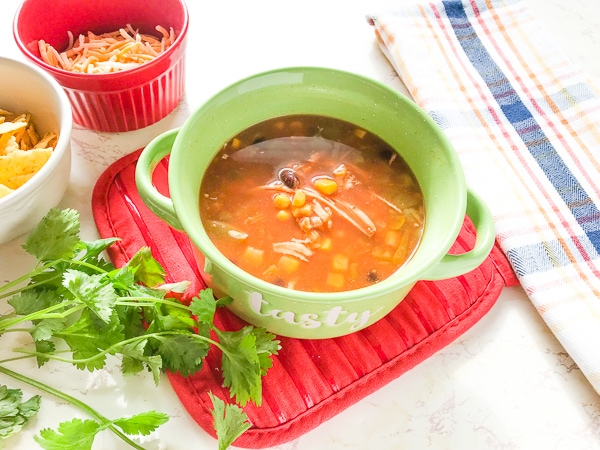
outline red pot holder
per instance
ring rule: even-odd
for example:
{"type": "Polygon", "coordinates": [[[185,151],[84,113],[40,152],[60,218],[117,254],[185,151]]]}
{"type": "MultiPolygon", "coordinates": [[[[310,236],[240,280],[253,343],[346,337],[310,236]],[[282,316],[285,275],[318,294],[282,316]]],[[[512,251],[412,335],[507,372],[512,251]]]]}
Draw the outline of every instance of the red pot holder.
{"type": "MultiPolygon", "coordinates": [[[[455,339],[477,322],[494,304],[505,285],[514,285],[518,283],[504,255],[498,247],[494,247],[490,255],[479,268],[465,275],[442,281],[417,283],[406,298],[385,318],[365,329],[350,335],[333,339],[315,340],[280,338],[282,347],[263,381],[263,403],[260,408],[249,403],[244,409],[253,426],[234,442],[237,447],[265,448],[295,439],[404,373],[455,339]]],[[[190,280],[192,285],[186,294],[193,295],[205,286],[195,266],[191,245],[186,235],[172,229],[154,215],[143,203],[136,190],[134,173],[139,150],[117,161],[103,173],[95,186],[92,203],[95,223],[102,237],[119,237],[123,239],[110,247],[109,256],[117,266],[123,265],[141,246],[148,246],[168,273],[168,282],[190,280]]],[[[180,400],[189,413],[206,432],[215,437],[211,412],[212,404],[207,394],[209,390],[227,402],[230,394],[222,386],[219,353],[211,349],[201,372],[187,378],[170,372],[168,377],[180,400]]],[[[452,249],[452,253],[461,253],[471,248],[475,241],[473,227],[467,219],[452,249]]],[[[238,330],[244,323],[227,310],[221,308],[215,320],[220,329],[238,330]]],[[[168,194],[166,159],[155,170],[154,181],[159,191],[168,194]]]]}

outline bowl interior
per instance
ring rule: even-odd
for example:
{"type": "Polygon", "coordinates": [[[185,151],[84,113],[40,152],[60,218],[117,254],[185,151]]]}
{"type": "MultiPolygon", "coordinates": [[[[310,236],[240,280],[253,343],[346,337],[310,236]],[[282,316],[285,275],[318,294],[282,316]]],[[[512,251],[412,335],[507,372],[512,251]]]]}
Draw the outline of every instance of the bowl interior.
{"type": "MultiPolygon", "coordinates": [[[[466,187],[462,168],[454,151],[442,132],[426,114],[405,96],[382,84],[357,75],[330,69],[303,67],[277,70],[257,75],[241,81],[220,92],[194,113],[179,132],[170,161],[169,178],[170,194],[179,219],[193,242],[207,258],[234,276],[248,280],[252,278],[223,257],[210,241],[203,228],[198,211],[200,186],[203,173],[222,144],[239,132],[251,125],[269,118],[290,114],[317,114],[340,118],[366,129],[382,138],[395,148],[415,173],[424,195],[426,212],[425,230],[419,249],[409,262],[388,279],[370,287],[348,292],[358,296],[362,290],[393,290],[401,283],[417,281],[419,273],[441,258],[453,243],[463,222],[466,202],[466,187]]],[[[286,289],[254,279],[253,283],[266,291],[286,289]]],[[[310,297],[315,294],[294,291],[294,295],[310,297]]],[[[318,294],[323,296],[349,295],[348,293],[318,294]]]]}

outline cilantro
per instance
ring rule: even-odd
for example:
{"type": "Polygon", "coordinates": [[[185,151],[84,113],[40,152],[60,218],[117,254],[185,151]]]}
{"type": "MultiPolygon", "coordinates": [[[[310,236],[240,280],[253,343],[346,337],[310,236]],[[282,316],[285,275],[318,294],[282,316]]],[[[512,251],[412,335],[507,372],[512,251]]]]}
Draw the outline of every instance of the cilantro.
{"type": "Polygon", "coordinates": [[[57,431],[46,429],[41,430],[39,436],[35,436],[34,439],[42,448],[49,450],[90,450],[96,434],[104,429],[115,426],[121,429],[125,434],[132,435],[147,435],[163,424],[168,420],[168,416],[154,411],[152,411],[125,418],[121,418],[113,421],[101,420],[97,421],[93,420],[86,420],[74,419],[70,421],[59,424],[57,431]]]}
{"type": "Polygon", "coordinates": [[[0,438],[5,438],[20,431],[27,423],[29,419],[35,415],[39,409],[41,398],[37,396],[32,397],[23,403],[22,398],[22,391],[17,389],[10,389],[2,385],[0,388],[0,438]]]}
{"type": "Polygon", "coordinates": [[[78,235],[80,230],[79,215],[75,210],[68,209],[61,211],[55,208],[46,215],[28,237],[23,247],[28,253],[34,256],[40,261],[45,261],[54,260],[71,257],[75,252],[80,242],[78,235]]]}
{"type": "Polygon", "coordinates": [[[229,404],[226,405],[224,401],[213,395],[210,391],[209,396],[213,405],[213,409],[212,414],[214,422],[214,427],[216,432],[219,437],[219,450],[225,450],[242,434],[253,425],[248,420],[247,415],[240,408],[235,405],[229,404]]]}
{"type": "MultiPolygon", "coordinates": [[[[0,299],[6,298],[13,311],[0,317],[0,336],[9,331],[30,333],[32,348],[13,349],[25,357],[35,357],[40,367],[50,360],[62,361],[83,370],[93,371],[104,367],[109,357],[120,357],[122,374],[135,374],[145,369],[151,373],[155,382],[159,382],[161,372],[168,370],[188,376],[200,370],[211,346],[216,346],[222,353],[223,382],[236,402],[244,406],[249,400],[260,406],[262,399],[262,377],[271,366],[271,355],[276,354],[280,343],[264,330],[249,326],[237,331],[224,331],[217,328],[213,321],[217,308],[231,303],[231,298],[215,299],[210,289],[201,290],[188,306],[166,295],[171,291],[175,297],[189,286],[187,281],[165,284],[165,271],[147,248],[141,248],[124,267],[117,268],[100,256],[117,238],[101,239],[90,242],[79,240],[79,216],[77,211],[52,209],[28,237],[22,248],[36,258],[37,263],[31,272],[0,287],[0,299]]],[[[59,424],[57,430],[45,429],[34,439],[44,449],[90,449],[97,433],[109,429],[134,448],[139,448],[127,435],[149,434],[169,418],[163,414],[154,412],[144,413],[128,418],[109,420],[84,403],[33,379],[0,366],[0,372],[66,401],[85,411],[93,420],[76,419],[59,424]]],[[[0,438],[18,432],[39,409],[39,396],[21,403],[21,393],[4,387],[0,388],[0,438]]],[[[250,426],[244,413],[234,405],[225,405],[213,397],[214,414],[220,449],[225,448],[250,426]]]]}

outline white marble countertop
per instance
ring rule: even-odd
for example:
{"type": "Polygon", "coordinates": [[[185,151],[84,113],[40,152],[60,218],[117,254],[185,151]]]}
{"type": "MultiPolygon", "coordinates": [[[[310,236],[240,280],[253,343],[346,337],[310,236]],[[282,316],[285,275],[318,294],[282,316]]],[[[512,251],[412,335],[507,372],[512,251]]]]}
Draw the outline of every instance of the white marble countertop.
{"type": "MultiPolygon", "coordinates": [[[[386,386],[295,441],[278,446],[277,450],[402,449],[600,449],[600,398],[540,318],[521,288],[508,288],[488,314],[453,343],[386,386]]],[[[334,67],[366,75],[403,90],[400,82],[378,48],[364,16],[389,2],[409,2],[414,0],[353,0],[286,2],[273,0],[208,2],[189,0],[190,21],[186,96],[178,108],[160,123],[136,132],[111,134],[91,132],[76,126],[72,136],[73,164],[71,184],[60,206],[76,208],[82,214],[84,238],[95,238],[97,234],[91,215],[91,192],[96,179],[110,163],[144,145],[157,134],[181,125],[193,110],[226,85],[253,73],[284,66],[311,65],[334,67]]],[[[92,375],[61,364],[49,364],[38,370],[32,363],[22,362],[15,366],[74,396],[79,397],[113,418],[154,409],[169,414],[172,419],[142,444],[147,449],[217,449],[216,441],[195,424],[178,400],[165,377],[157,388],[148,374],[123,379],[113,366],[92,375]]],[[[600,2],[596,0],[528,0],[530,6],[551,31],[556,44],[586,70],[591,80],[600,86],[600,2]]],[[[40,414],[26,430],[6,442],[7,449],[36,448],[32,436],[45,427],[55,428],[62,421],[81,415],[69,406],[44,397],[40,414]]],[[[29,271],[32,262],[21,249],[24,237],[0,246],[0,283],[29,271]]],[[[12,37],[12,19],[19,0],[3,0],[0,18],[0,55],[22,59],[12,37]]],[[[94,449],[120,449],[129,448],[107,432],[97,438],[94,449]]],[[[26,397],[37,393],[2,376],[0,383],[23,389],[26,397]]],[[[2,354],[12,345],[3,335],[2,354]]]]}

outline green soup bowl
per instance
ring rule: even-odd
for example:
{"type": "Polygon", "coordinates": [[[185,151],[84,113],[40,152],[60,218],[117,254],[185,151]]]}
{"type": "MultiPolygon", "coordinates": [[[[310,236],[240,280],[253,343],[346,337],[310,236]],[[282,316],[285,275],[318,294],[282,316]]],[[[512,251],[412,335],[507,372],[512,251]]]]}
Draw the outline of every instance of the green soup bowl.
{"type": "Polygon", "coordinates": [[[158,216],[174,228],[185,232],[195,247],[198,266],[206,282],[218,296],[227,295],[234,299],[229,308],[245,321],[282,336],[312,339],[339,337],[367,327],[382,318],[397,306],[418,280],[438,280],[460,276],[478,267],[490,253],[495,237],[493,220],[487,207],[467,186],[459,160],[449,141],[431,118],[408,98],[382,83],[351,73],[326,68],[294,67],[274,70],[244,79],[222,90],[193,113],[181,127],[158,136],[141,152],[136,171],[137,188],[145,204],[158,216]],[[268,283],[245,272],[225,257],[209,239],[199,215],[199,190],[208,165],[225,142],[249,126],[271,118],[291,114],[317,114],[345,120],[373,133],[389,143],[409,165],[416,177],[424,197],[426,220],[421,242],[411,258],[388,278],[370,286],[345,292],[321,293],[298,291],[268,283]],[[465,214],[472,220],[477,233],[476,243],[469,252],[458,255],[448,253],[462,226],[465,214]],[[170,159],[168,172],[169,198],[158,192],[152,184],[152,169],[168,154],[170,159]]]}

